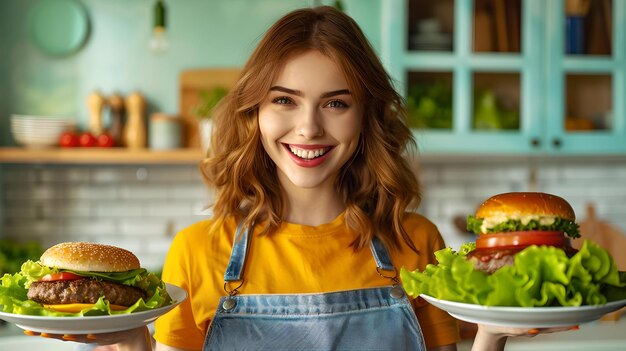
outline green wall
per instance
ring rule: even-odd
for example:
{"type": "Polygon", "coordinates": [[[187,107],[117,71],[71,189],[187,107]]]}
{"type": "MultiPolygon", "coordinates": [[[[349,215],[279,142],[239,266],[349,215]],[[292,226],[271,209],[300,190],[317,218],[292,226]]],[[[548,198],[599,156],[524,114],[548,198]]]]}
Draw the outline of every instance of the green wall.
{"type": "MultiPolygon", "coordinates": [[[[0,120],[2,145],[12,145],[8,129],[10,113],[72,116],[84,127],[87,120],[87,107],[85,102],[89,93],[97,89],[106,95],[116,92],[124,94],[137,90],[143,93],[149,104],[149,111],[178,113],[178,77],[181,70],[195,68],[240,66],[244,63],[257,41],[271,23],[290,10],[320,3],[312,0],[164,0],[168,10],[168,34],[170,49],[164,53],[154,53],[147,48],[151,32],[153,0],[79,0],[89,13],[91,29],[88,40],[78,52],[63,58],[50,57],[39,51],[29,40],[27,13],[36,0],[0,0],[0,120]]],[[[380,17],[381,0],[344,0],[345,11],[358,21],[376,49],[380,48],[380,17]]],[[[334,1],[320,1],[327,4],[334,1]]]]}

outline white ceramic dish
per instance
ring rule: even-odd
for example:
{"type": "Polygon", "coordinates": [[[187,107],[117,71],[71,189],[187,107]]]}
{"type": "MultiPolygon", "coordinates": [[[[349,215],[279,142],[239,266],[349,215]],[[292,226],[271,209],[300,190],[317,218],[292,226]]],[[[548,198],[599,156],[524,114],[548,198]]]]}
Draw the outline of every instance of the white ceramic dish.
{"type": "Polygon", "coordinates": [[[40,148],[56,146],[58,145],[61,134],[66,131],[75,128],[76,122],[72,119],[60,117],[46,116],[12,115],[11,122],[11,132],[14,140],[19,144],[26,147],[40,148]]]}
{"type": "Polygon", "coordinates": [[[10,120],[12,124],[21,125],[37,124],[46,125],[53,125],[62,124],[75,123],[74,118],[69,117],[46,115],[26,115],[12,114],[10,120]]]}
{"type": "Polygon", "coordinates": [[[13,137],[16,142],[20,145],[24,146],[28,148],[43,148],[52,147],[58,145],[60,134],[56,135],[40,136],[25,135],[17,133],[13,133],[13,137]]]}
{"type": "Polygon", "coordinates": [[[626,299],[612,302],[603,305],[571,307],[511,307],[487,306],[440,300],[430,296],[422,294],[420,296],[433,305],[447,312],[452,316],[460,320],[475,323],[525,328],[566,327],[594,321],[599,319],[606,314],[620,309],[626,305],[626,299]]]}
{"type": "Polygon", "coordinates": [[[187,295],[186,291],[179,287],[167,283],[166,288],[174,302],[173,304],[152,310],[120,315],[106,316],[74,317],[50,317],[22,315],[0,312],[0,318],[15,324],[20,328],[40,333],[61,334],[90,334],[105,333],[131,329],[142,326],[147,325],[172,309],[186,299],[187,295]]]}

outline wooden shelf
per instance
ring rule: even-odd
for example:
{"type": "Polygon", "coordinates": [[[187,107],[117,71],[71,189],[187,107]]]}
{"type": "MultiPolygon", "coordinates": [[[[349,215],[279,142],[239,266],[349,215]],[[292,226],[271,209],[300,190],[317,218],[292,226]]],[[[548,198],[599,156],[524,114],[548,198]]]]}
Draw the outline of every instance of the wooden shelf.
{"type": "Polygon", "coordinates": [[[14,147],[0,148],[0,164],[127,164],[172,164],[170,165],[198,164],[203,158],[203,152],[199,149],[153,150],[148,149],[134,150],[122,148],[65,148],[33,149],[14,147]]]}

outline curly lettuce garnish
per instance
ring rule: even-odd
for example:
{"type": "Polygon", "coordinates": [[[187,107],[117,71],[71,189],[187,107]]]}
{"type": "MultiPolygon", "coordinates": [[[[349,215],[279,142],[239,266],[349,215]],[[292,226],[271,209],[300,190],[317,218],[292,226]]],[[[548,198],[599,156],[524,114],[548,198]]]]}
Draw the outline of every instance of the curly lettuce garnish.
{"type": "Polygon", "coordinates": [[[133,305],[123,310],[112,310],[108,302],[101,297],[93,306],[76,313],[60,312],[47,309],[42,305],[27,298],[28,289],[33,282],[48,274],[57,273],[62,270],[45,266],[33,261],[27,261],[22,266],[20,272],[13,274],[6,274],[0,278],[0,310],[8,313],[45,316],[65,316],[72,317],[98,315],[105,315],[124,314],[158,308],[170,304],[172,300],[166,290],[165,284],[155,275],[142,268],[126,272],[105,273],[99,272],[87,272],[63,270],[83,276],[114,282],[125,285],[137,287],[147,292],[148,297],[146,300],[140,299],[133,305]]]}
{"type": "Polygon", "coordinates": [[[459,253],[447,248],[436,252],[437,265],[429,264],[423,272],[416,271],[410,272],[403,267],[399,273],[405,290],[410,296],[415,297],[425,294],[439,299],[490,306],[507,306],[524,307],[597,305],[626,298],[626,274],[618,271],[614,260],[607,251],[591,241],[586,240],[579,252],[569,259],[561,249],[548,246],[530,246],[516,254],[514,266],[505,266],[490,275],[474,269],[474,264],[466,259],[467,248],[462,248],[459,253]]]}

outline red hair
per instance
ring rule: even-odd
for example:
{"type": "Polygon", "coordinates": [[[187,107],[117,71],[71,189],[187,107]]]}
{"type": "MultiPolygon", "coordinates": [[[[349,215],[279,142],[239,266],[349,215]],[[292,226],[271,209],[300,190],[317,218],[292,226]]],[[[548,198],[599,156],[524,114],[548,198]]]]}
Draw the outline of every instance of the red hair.
{"type": "Polygon", "coordinates": [[[389,246],[398,247],[402,238],[412,248],[417,251],[401,224],[408,205],[420,203],[418,182],[405,157],[407,152],[417,148],[407,123],[403,100],[394,89],[390,78],[368,41],[354,20],[330,6],[295,10],[280,19],[269,29],[245,65],[238,81],[214,111],[214,132],[209,156],[202,162],[201,169],[209,185],[217,189],[213,212],[215,218],[219,220],[234,215],[248,226],[257,223],[266,223],[264,233],[271,233],[279,227],[284,207],[275,166],[263,148],[258,123],[258,111],[281,67],[293,55],[314,50],[331,58],[340,65],[356,102],[362,106],[364,114],[360,144],[353,157],[342,168],[336,186],[347,206],[345,214],[348,228],[360,235],[353,245],[356,249],[364,248],[376,234],[389,246]]]}

